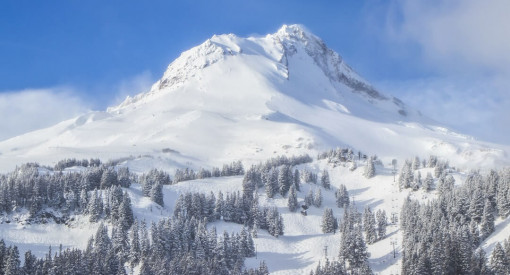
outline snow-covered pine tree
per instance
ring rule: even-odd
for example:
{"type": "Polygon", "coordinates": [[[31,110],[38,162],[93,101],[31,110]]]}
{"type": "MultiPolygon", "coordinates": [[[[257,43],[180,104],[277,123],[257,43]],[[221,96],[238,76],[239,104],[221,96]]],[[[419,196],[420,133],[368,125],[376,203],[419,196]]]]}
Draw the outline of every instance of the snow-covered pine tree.
{"type": "Polygon", "coordinates": [[[503,248],[499,242],[498,242],[495,247],[491,255],[490,263],[490,267],[494,275],[504,275],[509,274],[510,271],[509,266],[509,262],[508,258],[503,249],[503,248]]]}
{"type": "Polygon", "coordinates": [[[322,205],[323,198],[320,187],[315,193],[313,200],[313,205],[318,208],[320,208],[322,205]]]}
{"type": "Polygon", "coordinates": [[[111,168],[103,171],[100,182],[100,189],[106,189],[112,187],[110,186],[118,185],[118,183],[117,172],[111,168]]]}
{"type": "Polygon", "coordinates": [[[419,170],[414,178],[414,180],[412,184],[412,189],[415,191],[419,190],[422,185],[421,174],[419,170]]]}
{"type": "Polygon", "coordinates": [[[423,190],[427,191],[427,192],[432,190],[434,184],[434,180],[431,173],[429,172],[428,172],[422,186],[423,190]]]}
{"type": "Polygon", "coordinates": [[[329,190],[330,188],[330,179],[328,171],[325,169],[324,169],[321,176],[321,183],[324,188],[329,190]]]}
{"type": "Polygon", "coordinates": [[[162,185],[158,183],[157,183],[153,185],[152,186],[150,193],[150,199],[161,206],[164,206],[163,194],[162,189],[162,185]]]}
{"type": "Polygon", "coordinates": [[[289,195],[288,198],[288,204],[287,202],[288,207],[291,212],[295,212],[298,208],[299,207],[297,197],[296,191],[294,185],[292,185],[290,189],[289,195]]]}
{"type": "Polygon", "coordinates": [[[331,233],[335,232],[338,227],[337,221],[336,220],[333,214],[333,212],[331,208],[325,208],[322,218],[321,227],[323,233],[331,233]]]}
{"type": "Polygon", "coordinates": [[[21,270],[20,265],[19,252],[17,246],[11,246],[7,251],[7,258],[6,256],[3,272],[3,274],[8,275],[6,274],[12,275],[16,275],[20,274],[21,270]]]}
{"type": "Polygon", "coordinates": [[[413,170],[412,172],[411,163],[407,160],[406,160],[401,170],[398,181],[400,190],[402,190],[410,187],[414,179],[413,170]]]}
{"type": "Polygon", "coordinates": [[[472,274],[490,274],[490,270],[487,264],[487,257],[485,251],[481,248],[477,248],[473,254],[472,263],[472,274]]]}
{"type": "Polygon", "coordinates": [[[138,222],[139,221],[135,220],[132,227],[131,228],[131,232],[130,230],[131,237],[129,256],[132,268],[134,266],[135,266],[139,263],[141,250],[140,246],[139,229],[138,222]]]}
{"type": "Polygon", "coordinates": [[[89,201],[89,203],[87,207],[87,212],[90,216],[89,219],[92,223],[98,221],[103,212],[102,201],[102,199],[96,190],[95,189],[89,201]]]}
{"type": "Polygon", "coordinates": [[[349,206],[349,194],[345,186],[346,185],[341,184],[335,194],[336,198],[336,203],[339,208],[345,208],[349,206]]]}
{"type": "Polygon", "coordinates": [[[412,166],[413,170],[418,170],[420,167],[420,160],[418,156],[417,156],[413,159],[412,166]]]}
{"type": "Polygon", "coordinates": [[[289,166],[288,165],[284,165],[279,168],[278,173],[277,181],[279,192],[282,197],[286,196],[287,192],[288,192],[290,187],[292,184],[292,179],[289,177],[293,175],[292,174],[289,166]]]}
{"type": "Polygon", "coordinates": [[[134,217],[132,209],[131,200],[127,192],[124,192],[122,202],[119,207],[118,213],[119,215],[119,224],[122,228],[124,230],[128,230],[133,225],[134,221],[134,217]]]}
{"type": "Polygon", "coordinates": [[[305,200],[305,205],[310,206],[314,204],[314,196],[315,196],[313,191],[310,187],[309,191],[305,197],[304,202],[305,200]]]}
{"type": "Polygon", "coordinates": [[[367,161],[367,166],[366,164],[365,169],[363,175],[367,178],[371,178],[376,175],[375,174],[376,170],[375,171],[374,157],[371,156],[367,161]]]}
{"type": "Polygon", "coordinates": [[[487,199],[484,207],[483,214],[481,222],[481,234],[483,239],[487,238],[489,235],[493,233],[495,228],[493,210],[491,202],[487,199]]]}
{"type": "Polygon", "coordinates": [[[430,168],[434,168],[436,165],[438,160],[436,156],[431,155],[429,156],[428,167],[430,168]]]}
{"type": "Polygon", "coordinates": [[[251,200],[253,197],[253,193],[256,188],[260,185],[259,181],[261,181],[259,175],[255,166],[251,166],[247,171],[244,176],[243,183],[243,196],[248,199],[251,200]]]}
{"type": "Polygon", "coordinates": [[[478,223],[480,223],[482,219],[483,215],[483,211],[485,204],[485,198],[482,192],[483,192],[479,187],[475,187],[475,189],[472,194],[471,197],[468,212],[471,218],[472,219],[478,223]]]}
{"type": "Polygon", "coordinates": [[[498,212],[499,215],[504,218],[508,217],[510,213],[510,198],[508,197],[510,194],[510,182],[509,182],[505,180],[500,180],[498,184],[498,188],[496,196],[496,204],[498,212]]]}
{"type": "Polygon", "coordinates": [[[375,217],[371,210],[369,206],[367,206],[364,211],[363,218],[363,226],[366,238],[365,237],[367,244],[372,244],[376,242],[377,240],[376,222],[375,217]]]}
{"type": "Polygon", "coordinates": [[[377,231],[378,239],[382,239],[386,236],[387,218],[385,210],[383,210],[379,209],[378,211],[377,209],[376,215],[377,231]]]}
{"type": "Polygon", "coordinates": [[[293,183],[297,192],[301,191],[300,186],[300,179],[301,177],[298,169],[296,169],[294,170],[293,183]]]}
{"type": "Polygon", "coordinates": [[[276,207],[273,207],[269,209],[268,214],[266,219],[267,221],[268,227],[268,231],[272,236],[277,237],[284,234],[283,233],[284,228],[283,225],[283,219],[281,215],[278,211],[276,207]]]}
{"type": "Polygon", "coordinates": [[[441,162],[437,162],[437,163],[434,168],[434,175],[437,179],[438,178],[442,175],[444,170],[443,163],[441,162]]]}

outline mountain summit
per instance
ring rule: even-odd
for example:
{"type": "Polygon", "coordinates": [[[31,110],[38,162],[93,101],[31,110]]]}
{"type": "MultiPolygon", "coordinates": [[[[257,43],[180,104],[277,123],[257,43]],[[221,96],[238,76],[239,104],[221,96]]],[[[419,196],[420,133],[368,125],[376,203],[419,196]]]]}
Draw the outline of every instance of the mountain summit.
{"type": "Polygon", "coordinates": [[[92,112],[45,129],[23,135],[0,143],[0,168],[7,170],[20,163],[30,161],[50,162],[69,157],[81,158],[98,157],[109,159],[143,155],[169,169],[186,165],[214,165],[238,159],[257,162],[277,154],[295,154],[308,153],[312,155],[323,149],[339,146],[346,146],[387,159],[432,154],[446,157],[459,165],[494,165],[506,160],[505,148],[476,141],[469,137],[454,133],[423,116],[394,97],[381,93],[351,69],[338,54],[326,46],[323,41],[300,25],[284,25],[275,33],[260,37],[239,37],[233,34],[215,35],[201,44],[183,53],[169,65],[162,77],[148,91],[127,99],[122,103],[103,112],[92,112]]]}
{"type": "MultiPolygon", "coordinates": [[[[336,52],[328,48],[323,41],[300,25],[283,25],[276,33],[261,37],[240,38],[233,34],[223,35],[215,35],[200,45],[185,52],[173,62],[169,66],[161,79],[154,85],[149,93],[143,93],[133,98],[129,98],[117,108],[110,108],[111,111],[117,110],[149,96],[163,90],[174,90],[197,78],[201,71],[219,62],[238,57],[244,61],[248,61],[248,56],[257,57],[259,62],[271,63],[271,67],[266,69],[266,73],[271,72],[277,76],[280,83],[300,82],[300,78],[309,79],[308,71],[322,71],[321,77],[328,81],[327,94],[312,87],[305,92],[310,95],[305,99],[310,100],[311,94],[316,94],[316,98],[324,97],[334,99],[343,96],[351,96],[346,93],[357,93],[372,104],[377,105],[383,101],[388,101],[390,106],[385,106],[386,110],[402,116],[394,119],[404,119],[408,114],[408,109],[399,99],[383,95],[351,69],[336,52]]],[[[380,118],[378,110],[372,118],[380,118]]],[[[256,68],[251,68],[258,73],[262,73],[256,68]]],[[[295,92],[290,96],[296,96],[295,92]]]]}

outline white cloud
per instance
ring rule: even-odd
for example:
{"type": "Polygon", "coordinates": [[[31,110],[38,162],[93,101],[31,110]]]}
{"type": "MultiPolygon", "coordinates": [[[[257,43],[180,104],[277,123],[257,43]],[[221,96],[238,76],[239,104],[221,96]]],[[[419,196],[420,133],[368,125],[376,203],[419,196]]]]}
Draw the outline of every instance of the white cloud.
{"type": "Polygon", "coordinates": [[[111,104],[116,105],[120,104],[121,102],[125,100],[127,96],[132,96],[140,93],[149,91],[152,85],[155,81],[153,74],[149,71],[145,71],[132,77],[121,81],[117,84],[115,89],[116,93],[114,100],[111,104]]]}
{"type": "Polygon", "coordinates": [[[378,83],[383,90],[399,95],[402,100],[411,106],[421,111],[431,118],[466,134],[472,135],[480,139],[499,143],[510,144],[510,108],[510,95],[504,88],[507,84],[506,79],[493,77],[474,79],[431,78],[397,82],[378,83]]]}
{"type": "Polygon", "coordinates": [[[380,37],[385,45],[390,46],[389,51],[406,66],[412,67],[414,71],[426,72],[424,76],[413,79],[382,83],[381,87],[388,92],[394,94],[432,118],[450,125],[459,130],[485,140],[510,144],[510,78],[510,17],[507,13],[510,9],[510,1],[504,0],[454,0],[450,1],[432,0],[396,0],[382,9],[374,9],[372,15],[387,23],[379,32],[385,34],[380,37]]]}
{"type": "Polygon", "coordinates": [[[99,98],[83,90],[69,87],[59,87],[43,89],[27,89],[16,91],[12,91],[0,92],[0,141],[35,130],[51,126],[64,120],[72,118],[93,109],[105,110],[109,106],[118,104],[124,100],[129,94],[131,96],[139,93],[148,91],[155,80],[150,72],[146,71],[129,78],[123,80],[109,87],[95,87],[96,93],[101,93],[105,96],[99,98]]]}
{"type": "Polygon", "coordinates": [[[74,90],[67,88],[52,88],[50,89],[29,89],[17,91],[4,92],[0,93],[0,140],[2,140],[34,130],[50,126],[83,113],[89,109],[89,105],[76,95],[74,90]]]}
{"type": "Polygon", "coordinates": [[[450,1],[432,0],[398,0],[388,13],[388,33],[402,42],[416,43],[423,51],[425,59],[436,65],[440,64],[444,66],[438,69],[481,72],[482,71],[510,73],[510,17],[507,13],[510,9],[510,0],[488,0],[484,1],[472,0],[454,0],[450,1]]]}

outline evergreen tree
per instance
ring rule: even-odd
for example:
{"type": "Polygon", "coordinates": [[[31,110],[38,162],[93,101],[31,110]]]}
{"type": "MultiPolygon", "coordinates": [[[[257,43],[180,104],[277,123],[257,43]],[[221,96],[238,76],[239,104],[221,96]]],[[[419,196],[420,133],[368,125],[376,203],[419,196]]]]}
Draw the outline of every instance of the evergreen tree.
{"type": "Polygon", "coordinates": [[[332,209],[326,207],[323,213],[321,226],[323,234],[324,233],[330,233],[335,232],[338,227],[338,225],[333,213],[332,209]]]}
{"type": "Polygon", "coordinates": [[[376,223],[374,215],[371,210],[370,207],[367,206],[364,211],[363,220],[363,225],[367,243],[372,244],[376,242],[377,238],[376,223]]]}
{"type": "Polygon", "coordinates": [[[291,212],[295,212],[298,208],[299,207],[297,197],[296,191],[294,186],[295,185],[291,186],[288,198],[288,204],[287,202],[288,207],[291,212]]]}
{"type": "Polygon", "coordinates": [[[496,275],[505,275],[509,273],[510,272],[509,267],[509,262],[507,257],[500,243],[498,242],[495,247],[493,251],[491,256],[490,265],[492,272],[496,275]]]}
{"type": "Polygon", "coordinates": [[[87,207],[87,212],[90,216],[89,219],[92,223],[98,221],[103,212],[102,199],[98,193],[95,189],[89,201],[89,203],[87,207]]]}
{"type": "Polygon", "coordinates": [[[315,193],[315,195],[313,199],[313,205],[318,208],[319,208],[323,205],[322,204],[323,199],[320,187],[315,193]]]}
{"type": "Polygon", "coordinates": [[[368,254],[366,245],[364,241],[360,229],[355,230],[346,231],[342,232],[342,236],[339,255],[340,261],[348,264],[348,268],[352,274],[370,274],[372,273],[369,266],[368,261],[369,254],[368,254]]]}
{"type": "Polygon", "coordinates": [[[100,189],[106,189],[112,187],[110,186],[114,186],[118,185],[118,181],[117,174],[114,169],[107,169],[103,171],[100,182],[100,189]]]}
{"type": "Polygon", "coordinates": [[[291,173],[290,172],[290,167],[286,165],[284,165],[279,168],[278,173],[277,181],[279,192],[282,196],[282,197],[286,196],[287,193],[292,183],[292,179],[288,176],[293,174],[291,173]]]}
{"type": "Polygon", "coordinates": [[[485,204],[485,198],[483,194],[483,192],[480,188],[476,188],[473,192],[471,198],[469,207],[468,212],[471,218],[475,221],[479,223],[481,222],[483,216],[483,212],[485,204]]]}
{"type": "Polygon", "coordinates": [[[498,190],[496,195],[496,199],[497,209],[500,216],[504,218],[508,217],[510,213],[510,200],[508,196],[510,193],[510,182],[499,181],[501,182],[498,185],[498,190]]]}
{"type": "Polygon", "coordinates": [[[468,274],[471,272],[472,268],[473,249],[472,242],[469,229],[467,225],[461,226],[461,228],[456,241],[458,242],[459,271],[463,274],[468,274]]]}
{"type": "Polygon", "coordinates": [[[484,206],[483,215],[481,222],[481,230],[482,238],[484,239],[488,237],[493,232],[495,227],[494,222],[493,210],[491,202],[487,199],[484,206]]]}
{"type": "Polygon", "coordinates": [[[268,231],[272,236],[277,237],[281,235],[283,235],[283,219],[281,215],[278,211],[276,207],[274,207],[269,209],[268,213],[267,218],[266,217],[268,227],[268,231]]]}
{"type": "Polygon", "coordinates": [[[411,167],[411,163],[407,160],[406,160],[401,170],[398,181],[400,190],[402,190],[410,187],[414,179],[414,175],[411,167]]]}
{"type": "Polygon", "coordinates": [[[255,166],[252,166],[246,173],[243,180],[243,196],[244,196],[250,200],[253,198],[253,194],[254,190],[258,187],[261,181],[259,175],[255,166]]]}
{"type": "Polygon", "coordinates": [[[341,184],[339,188],[336,192],[335,194],[336,198],[336,203],[339,208],[347,208],[349,205],[349,194],[345,186],[346,185],[341,184]]]}
{"type": "Polygon", "coordinates": [[[32,274],[36,274],[37,264],[37,258],[32,254],[30,250],[29,249],[26,253],[25,251],[25,259],[21,274],[27,275],[32,274]]]}
{"type": "Polygon", "coordinates": [[[413,159],[412,166],[413,170],[418,170],[420,167],[420,160],[418,156],[417,156],[413,159]]]}
{"type": "Polygon", "coordinates": [[[305,205],[310,206],[314,204],[314,195],[315,197],[313,190],[311,189],[309,189],[309,191],[305,197],[305,205]]]}
{"type": "Polygon", "coordinates": [[[158,183],[157,183],[153,185],[150,192],[150,196],[151,200],[160,205],[160,206],[164,206],[164,202],[162,189],[162,185],[158,183]]]}
{"type": "Polygon", "coordinates": [[[223,215],[224,204],[223,193],[220,191],[218,194],[218,198],[216,204],[215,209],[214,213],[215,212],[216,219],[221,219],[223,215]]]}
{"type": "Polygon", "coordinates": [[[266,261],[261,261],[259,268],[257,271],[258,271],[257,275],[269,275],[269,271],[267,266],[265,262],[266,261]]]}
{"type": "Polygon", "coordinates": [[[487,265],[487,259],[485,251],[481,248],[477,248],[473,254],[472,265],[472,274],[490,274],[490,271],[488,266],[487,265]]]}
{"type": "Polygon", "coordinates": [[[420,171],[418,171],[416,177],[415,175],[414,180],[412,186],[413,190],[415,191],[419,190],[422,185],[421,175],[420,171]]]}
{"type": "Polygon", "coordinates": [[[17,246],[13,246],[8,249],[7,259],[6,257],[6,259],[4,269],[4,273],[2,274],[9,275],[19,275],[21,270],[20,268],[20,264],[19,253],[17,246]]]}
{"type": "Polygon", "coordinates": [[[444,170],[443,165],[443,164],[438,162],[435,167],[434,170],[434,175],[437,179],[438,178],[442,175],[444,170]]]}
{"type": "Polygon", "coordinates": [[[321,183],[324,188],[329,190],[330,188],[330,180],[328,171],[325,169],[324,169],[321,176],[321,183]]]}
{"type": "Polygon", "coordinates": [[[301,191],[300,186],[300,179],[301,177],[298,169],[296,169],[294,171],[294,175],[293,179],[294,181],[294,185],[297,192],[301,191]]]}
{"type": "Polygon", "coordinates": [[[129,168],[127,167],[119,167],[117,171],[118,183],[119,183],[121,187],[128,188],[129,188],[131,184],[131,180],[129,168]]]}
{"type": "Polygon", "coordinates": [[[375,174],[375,172],[374,157],[370,157],[367,161],[367,166],[366,164],[365,169],[363,175],[367,178],[372,178],[375,174]]]}
{"type": "Polygon", "coordinates": [[[384,210],[379,209],[376,213],[377,227],[377,231],[378,239],[383,239],[386,235],[387,220],[386,213],[384,210]]]}
{"type": "Polygon", "coordinates": [[[432,190],[434,184],[434,180],[431,173],[429,172],[428,172],[424,181],[423,182],[422,188],[427,192],[432,190]]]}
{"type": "Polygon", "coordinates": [[[131,227],[134,221],[134,217],[132,209],[131,201],[129,196],[126,191],[123,195],[123,197],[122,202],[119,207],[119,225],[123,228],[121,229],[127,230],[131,227]]]}

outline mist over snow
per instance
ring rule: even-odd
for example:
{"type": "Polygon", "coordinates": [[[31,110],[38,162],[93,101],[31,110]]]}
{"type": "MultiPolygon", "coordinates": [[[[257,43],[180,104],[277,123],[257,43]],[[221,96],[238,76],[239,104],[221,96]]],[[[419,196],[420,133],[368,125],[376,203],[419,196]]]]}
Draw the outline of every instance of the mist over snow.
{"type": "Polygon", "coordinates": [[[64,120],[74,117],[85,112],[90,109],[90,104],[86,102],[75,94],[74,90],[66,88],[54,88],[50,89],[30,89],[0,93],[0,141],[35,130],[53,125],[64,120]]]}
{"type": "Polygon", "coordinates": [[[398,0],[389,5],[381,5],[371,10],[372,22],[384,20],[385,24],[371,24],[380,34],[376,35],[391,57],[408,67],[412,72],[409,76],[396,79],[379,79],[376,84],[383,90],[397,95],[410,104],[436,120],[444,122],[454,128],[483,140],[508,144],[510,139],[509,125],[510,109],[510,51],[510,19],[505,12],[510,9],[510,2],[497,0],[485,1],[416,1],[398,0]]]}

